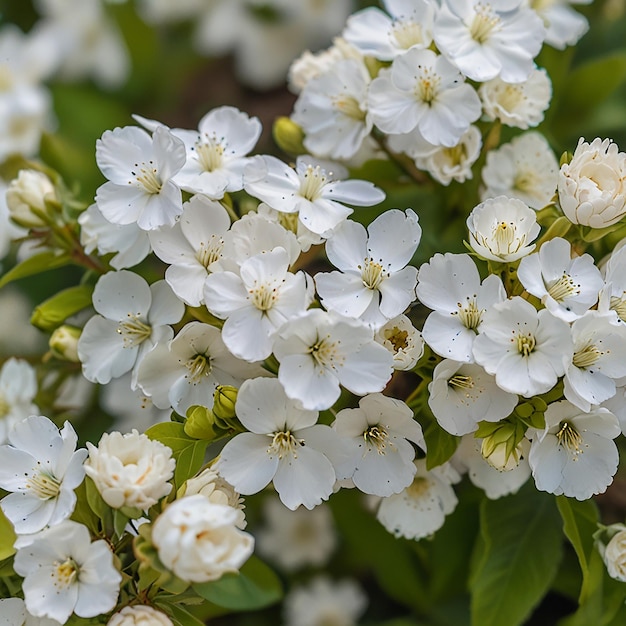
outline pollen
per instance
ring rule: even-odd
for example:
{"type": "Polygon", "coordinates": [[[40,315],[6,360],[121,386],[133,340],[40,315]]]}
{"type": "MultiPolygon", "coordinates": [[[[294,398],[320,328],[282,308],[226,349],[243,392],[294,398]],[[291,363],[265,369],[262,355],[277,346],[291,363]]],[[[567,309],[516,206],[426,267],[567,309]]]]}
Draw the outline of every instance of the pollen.
{"type": "Polygon", "coordinates": [[[580,294],[580,284],[575,283],[570,275],[564,272],[561,277],[550,285],[547,290],[549,295],[557,302],[561,302],[567,298],[580,294]]]}
{"type": "Polygon", "coordinates": [[[150,337],[152,332],[151,326],[142,321],[139,314],[133,314],[129,313],[127,316],[127,320],[119,323],[116,330],[123,338],[123,348],[129,348],[137,346],[150,337]]]}
{"type": "Polygon", "coordinates": [[[370,446],[376,449],[379,455],[384,455],[388,444],[388,439],[389,435],[387,430],[379,424],[379,425],[372,426],[366,430],[363,434],[364,441],[370,446]]]}

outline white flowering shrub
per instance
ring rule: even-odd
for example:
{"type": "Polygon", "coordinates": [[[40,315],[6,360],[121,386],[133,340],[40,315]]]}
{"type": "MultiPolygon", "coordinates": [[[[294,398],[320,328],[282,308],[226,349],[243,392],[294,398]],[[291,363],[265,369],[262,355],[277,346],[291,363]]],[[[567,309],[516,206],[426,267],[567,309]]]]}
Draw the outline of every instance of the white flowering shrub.
{"type": "Polygon", "coordinates": [[[620,36],[626,23],[624,0],[601,0],[579,11],[565,2],[383,0],[379,3],[338,0],[184,0],[39,0],[7,9],[9,22],[0,27],[0,510],[0,624],[230,626],[288,624],[296,626],[412,626],[618,625],[626,620],[626,533],[622,475],[626,414],[626,56],[620,36]],[[17,294],[33,301],[30,322],[49,343],[43,354],[27,334],[17,294]],[[231,84],[234,103],[204,90],[231,84]],[[208,67],[196,54],[231,55],[208,67]],[[234,70],[248,91],[225,76],[234,70]]]}

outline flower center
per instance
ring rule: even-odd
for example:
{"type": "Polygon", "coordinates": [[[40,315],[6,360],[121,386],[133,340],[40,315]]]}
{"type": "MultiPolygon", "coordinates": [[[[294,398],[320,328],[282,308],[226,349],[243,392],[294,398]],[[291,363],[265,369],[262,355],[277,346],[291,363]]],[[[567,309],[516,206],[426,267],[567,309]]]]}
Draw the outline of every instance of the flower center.
{"type": "Polygon", "coordinates": [[[61,481],[48,472],[38,471],[34,475],[30,476],[26,482],[26,487],[31,490],[40,500],[48,500],[57,497],[60,491],[61,481]]]}
{"type": "Polygon", "coordinates": [[[396,327],[384,330],[384,336],[385,340],[391,343],[395,352],[398,352],[402,350],[406,350],[409,346],[408,337],[408,333],[406,330],[402,330],[396,327]]]}
{"type": "Polygon", "coordinates": [[[132,171],[132,175],[135,176],[136,181],[141,184],[147,193],[152,194],[159,194],[162,188],[162,183],[158,175],[158,170],[154,167],[154,163],[151,159],[148,163],[142,162],[140,167],[139,163],[135,163],[135,168],[137,168],[139,173],[132,171]]]}
{"type": "Polygon", "coordinates": [[[206,136],[205,142],[198,140],[195,144],[196,157],[201,166],[205,171],[212,172],[220,168],[223,162],[224,147],[222,143],[206,136]]]}
{"type": "Polygon", "coordinates": [[[273,433],[273,438],[271,443],[267,450],[268,455],[273,456],[278,456],[279,460],[286,456],[290,455],[297,459],[297,450],[299,446],[304,446],[305,442],[301,439],[297,439],[291,431],[287,430],[273,433]]]}
{"type": "Polygon", "coordinates": [[[460,143],[454,147],[442,149],[442,155],[446,163],[451,167],[457,167],[462,164],[467,160],[467,149],[465,143],[460,143]]]}
{"type": "Polygon", "coordinates": [[[564,447],[574,454],[574,459],[583,452],[582,445],[582,438],[578,431],[568,422],[561,422],[559,431],[556,434],[559,446],[564,447]]]}
{"type": "Polygon", "coordinates": [[[528,171],[520,171],[516,176],[513,183],[513,188],[519,191],[524,193],[528,193],[534,191],[537,185],[537,178],[534,172],[528,171]]]}
{"type": "Polygon", "coordinates": [[[518,239],[516,232],[516,226],[514,222],[508,222],[501,221],[495,225],[492,231],[492,238],[496,246],[497,254],[510,254],[518,251],[525,241],[526,236],[524,235],[518,239]]]}
{"type": "Polygon", "coordinates": [[[413,46],[424,43],[424,39],[422,25],[409,19],[405,21],[397,21],[393,24],[390,35],[397,43],[400,48],[407,50],[413,46]]]}
{"type": "Polygon", "coordinates": [[[386,451],[387,441],[389,436],[387,430],[380,425],[370,426],[363,434],[363,437],[366,443],[370,446],[376,448],[379,455],[384,455],[386,451]]]}
{"type": "Polygon", "coordinates": [[[388,277],[388,273],[384,271],[383,267],[380,263],[375,261],[371,258],[365,258],[363,266],[359,265],[358,267],[361,271],[361,276],[364,286],[370,289],[377,289],[383,280],[388,277]]]}
{"type": "Polygon", "coordinates": [[[476,13],[470,27],[470,35],[477,43],[482,44],[488,40],[492,32],[500,27],[500,19],[494,12],[490,4],[479,2],[474,6],[476,13]]]}
{"type": "Polygon", "coordinates": [[[534,350],[536,345],[536,341],[533,335],[529,333],[528,335],[524,335],[520,334],[517,337],[517,347],[518,351],[522,356],[526,357],[530,355],[534,350]]]}
{"type": "Polygon", "coordinates": [[[448,385],[461,389],[466,390],[473,389],[475,386],[474,379],[470,376],[457,374],[448,379],[448,385]]]}
{"type": "Polygon", "coordinates": [[[221,237],[217,237],[216,235],[212,235],[208,243],[201,242],[199,248],[196,253],[196,258],[200,264],[204,266],[208,270],[209,266],[220,258],[223,247],[224,241],[221,237]]]}
{"type": "Polygon", "coordinates": [[[273,307],[278,299],[279,291],[276,286],[269,285],[264,283],[249,290],[249,297],[253,305],[258,309],[262,311],[267,311],[273,307]]]}
{"type": "Polygon", "coordinates": [[[361,107],[359,101],[355,98],[347,94],[343,94],[343,95],[333,98],[332,103],[335,109],[352,119],[359,121],[363,121],[366,116],[366,112],[361,107]]]}
{"type": "Polygon", "coordinates": [[[314,166],[308,165],[305,173],[303,179],[301,179],[301,184],[299,192],[301,196],[310,201],[314,201],[318,199],[321,194],[321,190],[326,184],[328,180],[325,171],[318,166],[314,166]]]}
{"type": "Polygon", "coordinates": [[[187,360],[186,364],[185,364],[189,373],[188,376],[191,383],[196,384],[204,377],[208,377],[212,370],[211,359],[208,355],[198,353],[191,358],[187,360]]]}
{"type": "Polygon", "coordinates": [[[576,352],[573,357],[573,363],[577,368],[585,369],[595,364],[604,353],[598,349],[595,345],[587,345],[581,350],[576,352]]]}
{"type": "Polygon", "coordinates": [[[419,476],[414,479],[412,483],[406,490],[408,496],[414,499],[418,499],[428,493],[430,489],[431,484],[429,480],[423,476],[419,476]]]}
{"type": "Polygon", "coordinates": [[[341,364],[342,360],[341,355],[338,349],[338,342],[330,341],[330,337],[326,337],[321,339],[318,338],[317,342],[308,349],[308,353],[312,356],[318,366],[325,368],[334,368],[337,364],[341,364]]]}
{"type": "Polygon", "coordinates": [[[626,292],[624,292],[621,298],[613,296],[610,300],[610,309],[615,311],[620,319],[626,322],[626,292]]]}
{"type": "Polygon", "coordinates": [[[415,88],[415,93],[416,97],[427,104],[431,104],[437,96],[439,90],[440,78],[438,74],[431,72],[429,68],[423,68],[415,88]]]}
{"type": "Polygon", "coordinates": [[[131,314],[127,314],[128,320],[118,324],[117,331],[123,338],[123,347],[128,348],[137,346],[150,337],[152,332],[151,326],[141,321],[140,314],[131,314]]]}
{"type": "Polygon", "coordinates": [[[77,563],[69,556],[64,562],[55,562],[54,579],[55,577],[54,585],[57,587],[66,588],[75,582],[78,577],[79,568],[77,563]]]}
{"type": "Polygon", "coordinates": [[[476,331],[481,321],[485,309],[478,309],[476,302],[476,294],[471,299],[467,297],[465,306],[460,302],[457,303],[458,311],[451,314],[458,315],[461,323],[467,328],[476,331]]]}
{"type": "Polygon", "coordinates": [[[549,295],[557,302],[561,302],[567,298],[580,294],[580,284],[576,284],[571,277],[567,273],[563,273],[562,277],[552,283],[547,290],[549,295]]]}
{"type": "Polygon", "coordinates": [[[499,105],[506,111],[511,112],[517,108],[524,98],[524,94],[521,86],[508,84],[501,90],[497,99],[499,105]]]}

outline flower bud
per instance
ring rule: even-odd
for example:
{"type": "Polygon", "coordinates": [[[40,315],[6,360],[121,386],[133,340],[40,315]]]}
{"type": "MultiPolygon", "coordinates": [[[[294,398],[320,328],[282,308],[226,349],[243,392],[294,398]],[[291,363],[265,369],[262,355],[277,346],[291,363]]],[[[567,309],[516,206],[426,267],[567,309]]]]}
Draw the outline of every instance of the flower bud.
{"type": "Polygon", "coordinates": [[[6,200],[11,219],[20,226],[27,228],[36,228],[46,226],[45,214],[47,213],[46,200],[57,200],[55,189],[50,179],[42,172],[35,170],[20,170],[18,176],[9,185],[6,195],[6,200]]]}
{"type": "Polygon", "coordinates": [[[608,544],[599,543],[598,548],[605,564],[609,575],[613,578],[626,583],[626,525],[617,523],[611,525],[606,528],[604,534],[611,537],[608,544]]]}
{"type": "Polygon", "coordinates": [[[77,349],[78,340],[81,334],[81,329],[68,325],[63,325],[54,330],[49,341],[49,346],[53,356],[59,359],[68,361],[78,363],[79,359],[77,349]]]}
{"type": "Polygon", "coordinates": [[[226,385],[219,385],[214,392],[214,400],[213,413],[218,419],[225,420],[229,420],[236,417],[235,408],[238,393],[238,389],[234,387],[226,385]]]}
{"type": "Polygon", "coordinates": [[[626,154],[619,151],[618,146],[609,139],[596,138],[590,145],[581,138],[570,162],[562,164],[559,175],[558,191],[561,208],[568,219],[573,223],[598,228],[608,227],[620,221],[626,213],[626,154]]]}
{"type": "Polygon", "coordinates": [[[120,611],[114,614],[108,622],[106,626],[173,626],[173,623],[168,616],[150,606],[144,605],[136,605],[134,606],[126,606],[120,611]]]}
{"type": "MultiPolygon", "coordinates": [[[[482,440],[481,453],[485,459],[491,466],[500,471],[509,471],[517,467],[521,459],[527,454],[529,442],[526,439],[520,438],[520,430],[517,425],[509,422],[506,422],[499,426],[489,435],[482,440]]],[[[521,433],[523,437],[523,431],[521,433]]]]}
{"type": "Polygon", "coordinates": [[[190,407],[187,412],[187,416],[184,425],[184,431],[187,435],[196,439],[200,439],[212,441],[216,436],[215,427],[215,417],[212,411],[205,407],[197,405],[190,407]]]}
{"type": "Polygon", "coordinates": [[[276,119],[273,128],[273,136],[276,143],[282,150],[289,154],[296,155],[304,154],[306,151],[303,145],[304,134],[301,127],[288,117],[283,116],[276,119]]]}

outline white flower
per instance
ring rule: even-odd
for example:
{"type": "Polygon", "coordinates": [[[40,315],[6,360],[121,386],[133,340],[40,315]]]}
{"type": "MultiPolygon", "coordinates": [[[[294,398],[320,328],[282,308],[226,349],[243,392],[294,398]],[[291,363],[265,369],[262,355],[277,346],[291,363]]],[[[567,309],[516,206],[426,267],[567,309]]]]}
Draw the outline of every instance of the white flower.
{"type": "Polygon", "coordinates": [[[10,358],[0,367],[0,445],[6,443],[8,435],[16,423],[21,419],[40,412],[38,408],[33,402],[37,391],[36,372],[27,361],[10,358]]]}
{"type": "Polygon", "coordinates": [[[183,497],[171,503],[155,521],[152,528],[152,541],[157,549],[159,557],[163,564],[182,580],[192,582],[205,582],[219,579],[226,572],[237,572],[253,552],[254,540],[252,536],[236,527],[238,515],[236,509],[226,505],[214,504],[200,494],[183,497]]]}
{"type": "Polygon", "coordinates": [[[185,145],[164,126],[157,127],[151,137],[147,132],[136,127],[129,126],[105,131],[96,144],[96,162],[108,181],[99,187],[96,193],[96,202],[104,217],[113,223],[122,225],[136,223],[142,230],[151,230],[164,225],[173,225],[183,211],[181,190],[171,179],[181,168],[185,162],[185,145]]]}
{"type": "Polygon", "coordinates": [[[328,163],[298,158],[295,171],[277,158],[269,156],[258,156],[253,158],[244,173],[245,189],[249,194],[267,203],[271,208],[286,213],[298,213],[298,217],[308,229],[317,234],[326,236],[353,212],[344,202],[357,206],[370,206],[380,203],[386,195],[369,181],[355,180],[336,180],[332,171],[326,167],[333,167],[328,163]]]}
{"type": "Polygon", "coordinates": [[[284,601],[284,613],[286,626],[323,626],[327,625],[346,626],[355,626],[359,618],[364,612],[367,606],[367,598],[361,589],[354,581],[347,579],[339,581],[333,581],[324,577],[317,577],[306,586],[297,587],[288,594],[284,601]]]}
{"type": "Polygon", "coordinates": [[[600,271],[595,266],[593,257],[588,254],[571,258],[571,245],[569,241],[558,237],[543,243],[538,253],[532,254],[522,259],[518,268],[518,278],[528,292],[541,299],[542,304],[554,315],[568,322],[578,319],[597,302],[599,293],[604,284],[600,271]]]}
{"type": "Polygon", "coordinates": [[[463,81],[463,76],[445,57],[430,50],[412,49],[393,61],[390,69],[380,72],[370,85],[368,105],[374,124],[385,133],[408,133],[417,128],[426,140],[435,145],[455,146],[472,123],[479,118],[481,112],[480,101],[473,87],[463,81]]]}
{"type": "Polygon", "coordinates": [[[446,516],[453,512],[459,502],[451,484],[460,481],[460,475],[447,463],[428,471],[424,460],[415,461],[417,470],[413,482],[400,493],[383,498],[379,506],[376,516],[379,522],[394,536],[417,540],[433,534],[444,524],[446,516]]]}
{"type": "Polygon", "coordinates": [[[607,528],[607,532],[614,533],[609,542],[600,551],[608,573],[614,579],[622,582],[626,582],[626,526],[623,524],[612,524],[607,528]]]}
{"type": "Polygon", "coordinates": [[[422,356],[424,352],[424,341],[421,334],[413,325],[408,317],[404,315],[400,315],[385,323],[376,333],[375,340],[389,350],[393,356],[393,366],[395,370],[402,370],[406,371],[411,370],[422,356]]]}
{"type": "Polygon", "coordinates": [[[288,271],[289,259],[287,251],[279,247],[268,252],[255,255],[242,263],[238,273],[226,271],[212,273],[205,280],[203,293],[206,307],[213,315],[226,320],[222,329],[222,341],[235,356],[251,362],[260,361],[270,356],[272,349],[272,334],[292,317],[305,311],[313,299],[313,285],[307,274],[300,272],[293,274],[288,271]]]}
{"type": "Polygon", "coordinates": [[[565,400],[550,405],[545,413],[545,429],[533,433],[529,461],[537,489],[551,493],[583,500],[604,492],[611,483],[617,470],[619,460],[618,451],[613,439],[620,434],[620,429],[616,416],[604,408],[596,408],[587,413],[565,400]]]}
{"type": "Polygon", "coordinates": [[[569,4],[590,4],[591,0],[554,0],[550,2],[543,2],[539,0],[531,0],[530,5],[543,20],[546,30],[545,43],[562,51],[567,46],[575,45],[589,29],[587,18],[573,9],[569,4]]]}
{"type": "Polygon", "coordinates": [[[107,542],[101,539],[92,543],[87,527],[72,521],[66,520],[60,524],[44,531],[28,546],[17,550],[14,562],[14,570],[25,579],[22,586],[27,609],[35,616],[52,618],[64,624],[72,613],[85,618],[93,617],[110,612],[116,605],[122,576],[113,564],[113,554],[107,542]]]}
{"type": "Polygon", "coordinates": [[[148,605],[134,605],[125,607],[120,611],[115,613],[107,623],[107,626],[174,626],[170,618],[165,614],[148,605]]]}
{"type": "Polygon", "coordinates": [[[483,107],[484,114],[488,120],[499,120],[507,126],[524,129],[537,126],[544,118],[544,113],[548,109],[552,95],[552,85],[546,70],[542,68],[534,68],[526,80],[513,83],[507,82],[497,77],[480,85],[478,91],[483,107]]]}
{"type": "Polygon", "coordinates": [[[170,493],[172,486],[168,481],[172,478],[176,462],[172,457],[172,450],[158,441],[150,440],[146,435],[134,430],[123,435],[117,432],[103,434],[97,448],[88,442],[89,457],[85,463],[85,472],[94,482],[103,499],[110,507],[117,509],[124,506],[137,508],[146,511],[160,499],[170,493]]]}
{"type": "Polygon", "coordinates": [[[197,131],[175,129],[171,132],[184,142],[187,155],[186,162],[174,177],[174,181],[183,189],[192,193],[199,193],[213,199],[220,199],[227,193],[241,190],[243,186],[243,171],[249,159],[245,157],[254,147],[261,133],[262,127],[257,117],[251,118],[246,114],[231,106],[223,106],[212,110],[201,119],[197,131]]]}
{"type": "Polygon", "coordinates": [[[423,339],[437,354],[461,362],[473,362],[472,347],[477,334],[480,330],[484,314],[492,305],[506,300],[506,293],[501,280],[495,275],[488,276],[481,285],[480,276],[473,260],[466,254],[437,253],[426,263],[421,266],[418,275],[417,296],[422,303],[433,310],[426,320],[422,332],[423,339]]]}
{"type": "Polygon", "coordinates": [[[281,501],[289,508],[293,510],[302,505],[310,509],[327,499],[332,492],[336,477],[333,462],[337,445],[334,434],[328,426],[317,424],[318,412],[299,408],[296,403],[288,398],[278,380],[267,378],[259,378],[245,381],[239,391],[235,408],[238,419],[249,432],[237,434],[223,449],[215,469],[243,495],[255,494],[272,481],[281,501]]]}
{"type": "Polygon", "coordinates": [[[17,224],[25,228],[47,227],[46,216],[47,212],[46,200],[58,201],[55,189],[50,179],[41,171],[29,169],[21,169],[16,178],[11,181],[6,192],[6,201],[11,219],[17,224]]]}
{"type": "Polygon", "coordinates": [[[404,312],[414,299],[417,276],[416,268],[408,264],[416,250],[422,235],[417,216],[410,208],[406,212],[390,210],[383,213],[372,222],[367,229],[357,222],[346,220],[332,235],[325,244],[328,260],[341,271],[328,273],[316,273],[315,280],[318,293],[325,308],[349,317],[359,318],[376,328],[381,327],[388,320],[404,312]]]}
{"type": "Polygon", "coordinates": [[[328,506],[323,503],[311,510],[301,508],[294,510],[287,509],[276,497],[265,501],[263,511],[265,524],[256,533],[258,552],[286,571],[292,572],[308,566],[319,568],[325,566],[337,546],[338,538],[334,526],[332,514],[328,506]]]}
{"type": "Polygon", "coordinates": [[[428,385],[429,394],[428,403],[441,428],[454,435],[463,435],[475,431],[480,420],[495,422],[510,415],[517,403],[518,397],[499,388],[493,377],[487,374],[482,367],[475,364],[457,362],[445,359],[434,368],[432,382],[428,385]]]}
{"type": "Polygon", "coordinates": [[[393,359],[388,350],[373,340],[373,331],[361,321],[343,317],[332,312],[327,313],[319,309],[313,309],[287,322],[276,334],[274,341],[274,354],[280,363],[278,377],[288,396],[301,402],[304,408],[311,410],[324,410],[332,406],[340,396],[340,384],[353,393],[360,395],[383,390],[391,376],[393,359]]]}
{"type": "Polygon", "coordinates": [[[569,326],[545,309],[538,312],[533,305],[517,296],[509,300],[494,305],[484,315],[482,328],[473,345],[473,351],[476,362],[483,366],[489,374],[495,375],[497,385],[503,390],[528,397],[548,392],[556,383],[558,378],[564,374],[573,354],[573,345],[569,326]]]}
{"type": "Polygon", "coordinates": [[[47,618],[42,618],[34,617],[26,608],[24,601],[20,598],[2,598],[0,601],[0,626],[61,626],[58,621],[47,618]]]}
{"type": "Polygon", "coordinates": [[[213,393],[218,385],[230,385],[238,387],[248,377],[263,375],[264,371],[260,366],[250,364],[233,356],[224,345],[219,329],[199,322],[190,322],[168,343],[161,342],[141,363],[138,373],[138,384],[158,408],[172,408],[183,416],[191,405],[201,405],[211,409],[213,402],[213,393]]]}
{"type": "Polygon", "coordinates": [[[190,306],[197,307],[203,303],[203,285],[214,264],[221,258],[224,241],[224,235],[229,229],[230,219],[225,209],[217,202],[196,194],[189,202],[185,203],[180,220],[170,228],[165,227],[149,232],[149,238],[155,253],[160,259],[169,264],[165,274],[165,279],[177,296],[190,306]]]}
{"type": "Polygon", "coordinates": [[[500,76],[506,82],[516,83],[525,80],[532,71],[534,58],[540,51],[545,35],[545,30],[541,19],[521,0],[494,0],[487,2],[476,0],[464,0],[460,1],[444,0],[436,16],[433,35],[438,49],[470,79],[481,82],[500,76]]]}
{"type": "Polygon", "coordinates": [[[88,321],[78,341],[78,354],[82,363],[84,377],[93,382],[105,383],[133,370],[133,386],[136,381],[137,367],[145,356],[157,343],[169,340],[174,333],[169,325],[180,321],[185,307],[163,280],[150,285],[139,275],[126,270],[104,274],[96,284],[92,299],[97,314],[88,321]]]}
{"type": "Polygon", "coordinates": [[[556,193],[559,167],[556,158],[544,136],[537,132],[531,131],[515,137],[510,143],[504,144],[499,148],[488,152],[486,162],[481,174],[485,187],[481,192],[481,200],[503,195],[520,200],[532,208],[538,210],[549,204],[556,193]]]}
{"type": "Polygon", "coordinates": [[[75,488],[84,480],[83,462],[88,452],[83,448],[76,450],[77,436],[70,423],[66,422],[61,432],[46,416],[30,416],[17,423],[9,434],[9,445],[0,446],[0,487],[11,493],[0,500],[0,506],[18,534],[30,534],[58,524],[70,516],[76,504],[75,488]]]}
{"type": "Polygon", "coordinates": [[[365,493],[384,497],[401,491],[411,484],[416,470],[413,460],[416,454],[412,442],[425,451],[425,444],[421,427],[414,418],[413,411],[402,401],[376,393],[367,395],[359,400],[359,408],[340,410],[332,427],[338,434],[351,440],[352,446],[350,457],[337,470],[338,478],[352,478],[355,486],[365,493]]]}
{"type": "Polygon", "coordinates": [[[520,200],[503,196],[499,196],[495,198],[488,199],[475,207],[467,218],[471,246],[481,257],[498,262],[509,262],[517,260],[533,251],[535,247],[534,240],[539,235],[540,227],[536,219],[536,213],[520,200]]]}
{"type": "Polygon", "coordinates": [[[602,140],[597,138],[590,144],[580,138],[572,159],[569,163],[564,163],[560,169],[558,185],[559,200],[563,211],[571,222],[597,228],[602,228],[617,223],[626,213],[626,153],[620,152],[618,146],[609,139],[602,140]]]}

